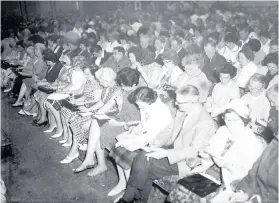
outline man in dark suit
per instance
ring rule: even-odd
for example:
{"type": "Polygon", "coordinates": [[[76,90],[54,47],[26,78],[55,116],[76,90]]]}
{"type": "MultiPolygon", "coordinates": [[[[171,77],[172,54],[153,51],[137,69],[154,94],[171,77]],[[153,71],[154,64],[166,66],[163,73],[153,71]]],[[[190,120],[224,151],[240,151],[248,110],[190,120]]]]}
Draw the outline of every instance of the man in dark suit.
{"type": "Polygon", "coordinates": [[[171,41],[171,49],[175,51],[178,55],[180,59],[180,64],[182,60],[186,55],[187,54],[185,50],[182,46],[182,40],[176,37],[175,39],[174,37],[171,41]]]}
{"type": "Polygon", "coordinates": [[[210,81],[214,84],[220,81],[218,75],[219,77],[219,72],[224,66],[226,62],[227,62],[225,58],[219,54],[216,50],[216,46],[215,42],[211,41],[207,41],[204,45],[204,49],[205,55],[208,57],[205,57],[204,66],[202,70],[210,81]]]}

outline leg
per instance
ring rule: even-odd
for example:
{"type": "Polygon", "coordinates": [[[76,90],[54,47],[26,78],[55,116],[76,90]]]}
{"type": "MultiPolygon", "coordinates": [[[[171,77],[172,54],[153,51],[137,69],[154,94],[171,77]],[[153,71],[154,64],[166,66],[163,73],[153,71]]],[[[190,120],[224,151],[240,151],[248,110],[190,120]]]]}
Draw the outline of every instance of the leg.
{"type": "Polygon", "coordinates": [[[126,201],[131,201],[138,195],[140,195],[141,199],[143,202],[147,202],[149,194],[151,190],[153,181],[162,177],[172,175],[177,175],[178,173],[178,168],[177,164],[170,165],[168,159],[166,158],[160,159],[158,160],[153,158],[148,161],[144,153],[139,153],[135,158],[132,167],[130,178],[129,178],[125,193],[122,199],[126,201]]]}
{"type": "Polygon", "coordinates": [[[99,175],[107,171],[108,170],[106,162],[105,152],[102,148],[101,150],[100,140],[100,138],[97,143],[96,150],[96,155],[98,160],[98,164],[96,168],[92,169],[88,174],[89,177],[90,175],[90,177],[99,175]]]}
{"type": "Polygon", "coordinates": [[[118,194],[124,190],[125,190],[127,182],[126,183],[126,178],[125,174],[124,169],[122,169],[119,165],[115,165],[117,166],[117,170],[119,178],[119,180],[117,184],[108,194],[108,196],[114,196],[118,194]]]}
{"type": "Polygon", "coordinates": [[[41,116],[40,119],[37,123],[39,124],[44,122],[47,121],[47,117],[45,116],[47,116],[47,112],[43,105],[43,102],[39,102],[39,106],[41,115],[39,116],[41,116]]]}
{"type": "Polygon", "coordinates": [[[20,90],[20,92],[18,98],[14,104],[12,105],[14,106],[18,106],[22,104],[22,100],[24,96],[27,89],[26,85],[23,83],[22,84],[20,90]]]}
{"type": "MultiPolygon", "coordinates": [[[[90,166],[92,166],[94,165],[96,161],[94,160],[96,148],[97,142],[100,142],[100,128],[98,123],[95,119],[93,120],[92,120],[90,125],[88,137],[88,142],[87,147],[86,156],[82,164],[76,170],[76,172],[82,171],[86,169],[90,166]]],[[[105,155],[100,155],[103,156],[105,155]]]]}
{"type": "Polygon", "coordinates": [[[62,163],[66,163],[66,164],[71,162],[75,159],[78,158],[79,154],[78,149],[78,143],[76,139],[74,137],[73,142],[73,143],[70,151],[66,158],[59,162],[62,163]]]}
{"type": "Polygon", "coordinates": [[[63,135],[63,139],[62,139],[65,144],[66,140],[67,142],[69,131],[66,119],[62,116],[61,117],[63,132],[64,132],[63,135]]]}
{"type": "Polygon", "coordinates": [[[63,131],[63,129],[61,121],[60,113],[48,102],[47,101],[46,105],[48,109],[50,115],[53,115],[51,116],[52,118],[50,124],[50,129],[54,129],[56,125],[57,128],[56,129],[56,134],[54,135],[62,135],[63,131]]]}

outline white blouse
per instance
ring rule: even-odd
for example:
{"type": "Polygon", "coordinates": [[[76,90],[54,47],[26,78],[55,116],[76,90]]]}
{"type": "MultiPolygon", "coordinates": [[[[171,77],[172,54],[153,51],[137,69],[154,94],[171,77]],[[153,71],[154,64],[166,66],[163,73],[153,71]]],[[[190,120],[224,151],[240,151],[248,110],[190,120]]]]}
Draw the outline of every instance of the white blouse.
{"type": "Polygon", "coordinates": [[[142,136],[140,137],[146,141],[144,142],[149,142],[151,141],[172,122],[173,119],[170,111],[168,107],[158,98],[157,97],[157,101],[150,105],[148,108],[144,109],[140,109],[141,121],[142,126],[145,132],[142,136]]]}
{"type": "Polygon", "coordinates": [[[257,66],[254,62],[250,61],[252,62],[250,62],[245,66],[239,69],[236,78],[235,76],[236,82],[236,83],[239,87],[244,88],[245,88],[249,80],[253,74],[257,72],[258,67],[257,66]]]}
{"type": "Polygon", "coordinates": [[[260,120],[262,119],[267,122],[268,120],[270,108],[270,103],[266,96],[266,92],[264,91],[262,94],[257,97],[251,95],[251,93],[248,93],[241,97],[241,99],[248,103],[250,111],[250,117],[252,122],[254,123],[257,121],[255,120],[260,120]]]}
{"type": "Polygon", "coordinates": [[[225,106],[227,104],[233,99],[241,98],[240,97],[240,95],[239,88],[236,83],[232,80],[226,85],[224,85],[221,83],[220,82],[215,85],[213,89],[211,97],[207,99],[207,104],[210,109],[210,112],[212,112],[217,108],[221,108],[225,106]]]}
{"type": "Polygon", "coordinates": [[[230,148],[226,151],[222,157],[223,158],[230,163],[232,167],[232,171],[228,171],[228,170],[222,167],[222,175],[225,182],[230,183],[235,180],[241,180],[248,172],[266,147],[266,144],[263,139],[255,135],[249,127],[246,127],[243,133],[235,135],[231,134],[231,133],[226,126],[221,126],[217,131],[213,137],[211,138],[210,143],[206,149],[216,156],[221,156],[224,151],[227,141],[230,140],[233,142],[230,148]]]}

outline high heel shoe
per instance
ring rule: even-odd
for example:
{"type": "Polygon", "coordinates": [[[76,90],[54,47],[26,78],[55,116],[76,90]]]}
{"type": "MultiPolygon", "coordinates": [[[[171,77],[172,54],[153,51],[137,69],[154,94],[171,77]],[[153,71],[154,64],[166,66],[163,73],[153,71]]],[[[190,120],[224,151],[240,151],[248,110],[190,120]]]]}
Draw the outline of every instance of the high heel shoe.
{"type": "Polygon", "coordinates": [[[50,137],[54,138],[57,138],[62,136],[63,132],[62,130],[60,133],[57,133],[50,137]]]}
{"type": "Polygon", "coordinates": [[[65,164],[71,163],[73,160],[79,157],[79,153],[77,153],[72,157],[67,156],[66,158],[61,161],[60,162],[60,163],[65,164]]]}
{"type": "Polygon", "coordinates": [[[51,128],[44,131],[42,132],[46,133],[49,133],[53,131],[56,127],[56,125],[51,128]]]}
{"type": "Polygon", "coordinates": [[[66,143],[67,141],[67,139],[63,140],[60,140],[59,143],[62,144],[66,143]]]}
{"type": "Polygon", "coordinates": [[[71,143],[65,143],[61,145],[64,147],[69,147],[73,144],[71,143]]]}
{"type": "Polygon", "coordinates": [[[72,169],[74,173],[80,173],[88,169],[91,169],[97,166],[96,162],[95,164],[91,165],[87,165],[87,166],[82,168],[78,170],[78,168],[74,169],[72,169]]]}
{"type": "Polygon", "coordinates": [[[42,126],[46,126],[48,123],[48,121],[43,121],[45,122],[40,123],[33,121],[32,125],[35,126],[39,127],[42,126]]]}

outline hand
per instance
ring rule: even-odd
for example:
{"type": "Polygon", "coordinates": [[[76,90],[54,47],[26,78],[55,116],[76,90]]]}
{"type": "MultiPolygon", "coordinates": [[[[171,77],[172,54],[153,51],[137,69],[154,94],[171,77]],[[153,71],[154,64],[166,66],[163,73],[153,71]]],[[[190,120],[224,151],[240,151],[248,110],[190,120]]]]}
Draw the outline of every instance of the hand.
{"type": "Polygon", "coordinates": [[[88,112],[91,111],[87,108],[83,106],[80,106],[79,109],[81,112],[88,112]]]}
{"type": "Polygon", "coordinates": [[[149,153],[145,155],[147,158],[148,161],[150,157],[156,159],[160,159],[164,158],[168,156],[168,151],[164,149],[160,148],[159,147],[156,151],[149,153]]]}
{"type": "Polygon", "coordinates": [[[212,156],[212,158],[216,165],[221,168],[225,168],[227,165],[227,164],[226,160],[220,157],[216,157],[212,156]]]}
{"type": "Polygon", "coordinates": [[[249,196],[248,194],[243,192],[244,191],[237,191],[239,192],[235,192],[232,196],[231,195],[230,202],[234,203],[241,202],[245,202],[249,200],[249,196]]]}

